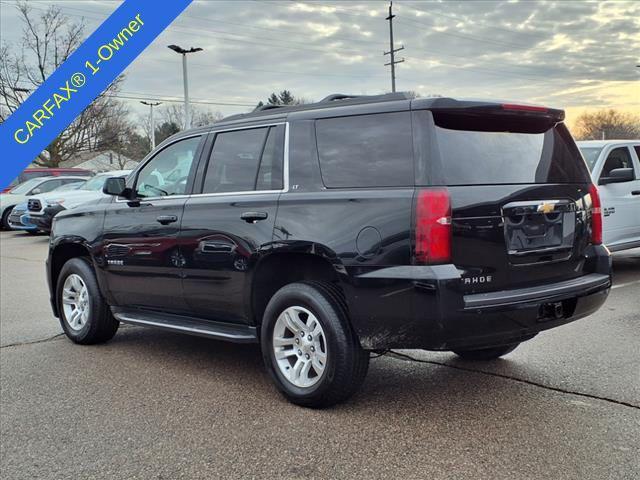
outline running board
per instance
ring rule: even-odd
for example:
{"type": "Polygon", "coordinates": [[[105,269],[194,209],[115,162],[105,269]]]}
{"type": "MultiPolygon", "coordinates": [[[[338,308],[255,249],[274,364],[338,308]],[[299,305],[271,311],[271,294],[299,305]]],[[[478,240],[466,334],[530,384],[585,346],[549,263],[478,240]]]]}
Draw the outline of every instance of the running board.
{"type": "Polygon", "coordinates": [[[114,316],[119,322],[135,325],[153,327],[176,332],[228,341],[238,343],[258,343],[256,328],[248,325],[233,324],[204,320],[192,317],[128,308],[110,307],[114,316]]]}

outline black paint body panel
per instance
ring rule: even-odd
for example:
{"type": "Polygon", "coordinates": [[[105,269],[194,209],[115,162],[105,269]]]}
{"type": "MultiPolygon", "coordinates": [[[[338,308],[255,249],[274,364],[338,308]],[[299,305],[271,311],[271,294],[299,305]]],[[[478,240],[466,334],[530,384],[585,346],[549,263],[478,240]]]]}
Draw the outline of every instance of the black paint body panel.
{"type": "MultiPolygon", "coordinates": [[[[195,131],[203,134],[203,144],[189,181],[189,193],[198,194],[208,157],[200,152],[211,149],[211,131],[288,121],[288,187],[281,192],[219,195],[187,195],[139,204],[113,199],[63,212],[55,217],[51,238],[47,277],[52,286],[56,279],[56,256],[69,244],[86,250],[97,272],[99,284],[108,303],[117,308],[135,308],[208,321],[255,327],[261,322],[254,300],[256,272],[271,255],[310,255],[328,265],[345,296],[352,325],[364,349],[419,348],[438,350],[485,347],[525,340],[542,331],[586,316],[600,308],[609,293],[610,281],[579,291],[554,290],[554,284],[596,274],[610,279],[610,258],[606,247],[590,245],[585,205],[588,184],[536,185],[490,185],[449,187],[453,210],[453,263],[445,265],[415,265],[412,256],[415,195],[433,173],[423,164],[438,154],[425,146],[429,131],[417,131],[417,126],[428,123],[427,109],[443,105],[449,108],[465,106],[448,99],[433,101],[422,99],[376,103],[264,112],[253,116],[241,117],[195,131]],[[390,188],[328,189],[322,183],[315,138],[314,119],[335,116],[412,110],[414,135],[416,185],[390,188]],[[565,240],[572,244],[569,252],[530,256],[530,263],[508,253],[503,207],[509,203],[559,199],[575,205],[575,225],[565,240]],[[509,290],[538,288],[547,291],[536,298],[497,305],[468,307],[464,299],[491,291],[507,297],[509,290]],[[267,213],[264,219],[250,224],[239,217],[248,210],[267,213]],[[562,317],[548,318],[543,304],[562,305],[562,317]],[[155,222],[159,215],[175,215],[179,220],[167,226],[155,222]]],[[[54,313],[58,309],[52,292],[54,313]]],[[[135,171],[127,183],[135,182],[135,171]]]]}

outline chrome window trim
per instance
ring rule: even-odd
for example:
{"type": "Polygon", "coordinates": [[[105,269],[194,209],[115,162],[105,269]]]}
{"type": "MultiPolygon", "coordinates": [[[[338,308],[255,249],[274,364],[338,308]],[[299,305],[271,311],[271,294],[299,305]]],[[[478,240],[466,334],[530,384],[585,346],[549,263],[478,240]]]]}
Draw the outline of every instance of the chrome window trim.
{"type": "Polygon", "coordinates": [[[209,132],[214,134],[240,130],[259,128],[266,128],[285,124],[283,158],[283,189],[277,190],[253,190],[226,192],[191,194],[190,197],[197,198],[210,197],[229,196],[248,195],[265,194],[286,193],[289,189],[289,122],[277,122],[273,123],[249,126],[225,129],[209,132]]]}
{"type": "MultiPolygon", "coordinates": [[[[131,177],[135,177],[135,181],[137,184],[137,177],[140,171],[162,151],[175,143],[192,138],[205,136],[209,134],[209,132],[201,132],[183,136],[170,142],[165,145],[146,161],[141,161],[139,165],[131,172],[127,178],[131,177]]],[[[185,194],[180,195],[153,197],[145,197],[139,199],[141,200],[152,201],[163,199],[174,199],[187,198],[191,195],[185,194]]],[[[121,203],[129,203],[131,200],[120,198],[122,197],[116,197],[114,202],[121,203]]]]}
{"type": "MultiPolygon", "coordinates": [[[[151,201],[175,199],[212,197],[265,194],[285,193],[289,191],[289,122],[277,122],[273,123],[232,128],[221,130],[215,130],[183,137],[168,144],[164,147],[167,147],[181,140],[209,134],[215,134],[241,130],[272,127],[285,124],[283,158],[283,189],[279,190],[253,190],[228,192],[208,193],[190,194],[141,198],[140,201],[151,201]]],[[[116,197],[116,202],[131,202],[127,199],[121,199],[121,197],[116,197]]],[[[144,164],[145,165],[155,157],[155,155],[144,164]]],[[[132,174],[138,174],[138,168],[132,174]]],[[[145,168],[142,165],[139,169],[145,168]]]]}

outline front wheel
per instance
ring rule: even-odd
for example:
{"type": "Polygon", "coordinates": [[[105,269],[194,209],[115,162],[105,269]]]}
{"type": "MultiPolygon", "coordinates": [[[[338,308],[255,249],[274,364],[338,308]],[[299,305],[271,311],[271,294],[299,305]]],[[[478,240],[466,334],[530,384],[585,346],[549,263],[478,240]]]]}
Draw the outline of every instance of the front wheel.
{"type": "Polygon", "coordinates": [[[8,207],[10,208],[5,209],[1,216],[0,217],[0,230],[11,230],[11,228],[8,220],[11,213],[13,207],[8,207]]]}
{"type": "Polygon", "coordinates": [[[61,326],[69,339],[76,343],[83,344],[94,344],[108,341],[114,336],[120,324],[112,315],[108,306],[104,300],[98,286],[94,271],[88,261],[83,258],[73,258],[65,263],[58,278],[56,294],[61,326]]]}
{"type": "Polygon", "coordinates": [[[277,387],[289,401],[302,406],[316,408],[327,407],[344,401],[356,392],[365,378],[369,361],[369,353],[362,349],[351,328],[348,317],[346,305],[339,290],[331,284],[316,282],[306,282],[286,285],[273,296],[266,309],[261,329],[261,342],[263,358],[267,369],[277,387]]]}
{"type": "Polygon", "coordinates": [[[470,350],[454,350],[454,353],[465,360],[480,361],[494,360],[507,354],[515,350],[520,343],[510,344],[501,346],[482,349],[470,350]]]}

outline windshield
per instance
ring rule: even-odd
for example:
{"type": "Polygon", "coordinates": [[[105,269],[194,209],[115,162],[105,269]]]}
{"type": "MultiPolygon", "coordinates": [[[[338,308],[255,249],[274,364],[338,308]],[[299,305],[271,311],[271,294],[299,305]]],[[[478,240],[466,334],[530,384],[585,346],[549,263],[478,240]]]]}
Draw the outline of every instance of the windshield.
{"type": "Polygon", "coordinates": [[[98,191],[102,189],[105,181],[109,177],[105,175],[97,175],[84,183],[79,189],[82,190],[98,191]]]}
{"type": "Polygon", "coordinates": [[[598,159],[603,147],[579,147],[580,150],[587,164],[590,171],[593,171],[594,166],[598,159]]]}
{"type": "Polygon", "coordinates": [[[28,180],[12,189],[9,193],[12,194],[25,194],[36,186],[44,180],[40,177],[41,178],[35,178],[28,180]]]}

